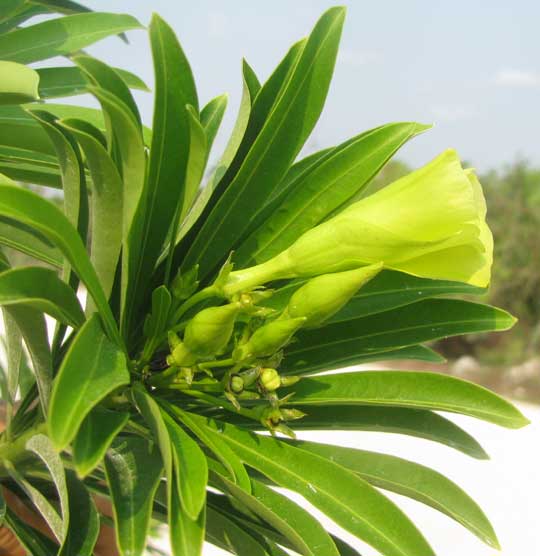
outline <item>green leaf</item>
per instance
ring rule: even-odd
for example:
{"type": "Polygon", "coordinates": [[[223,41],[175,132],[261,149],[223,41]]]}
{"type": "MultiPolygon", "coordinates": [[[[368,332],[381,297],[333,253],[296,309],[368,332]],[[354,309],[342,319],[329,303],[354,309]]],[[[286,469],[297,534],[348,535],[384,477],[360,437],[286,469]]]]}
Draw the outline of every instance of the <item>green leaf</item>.
{"type": "Polygon", "coordinates": [[[5,0],[0,7],[0,21],[2,22],[14,16],[23,6],[26,0],[5,0]]]}
{"type": "Polygon", "coordinates": [[[100,531],[100,518],[92,498],[83,483],[78,479],[73,471],[67,470],[66,473],[70,514],[70,521],[66,539],[59,553],[59,556],[91,556],[100,531]]]}
{"type": "Polygon", "coordinates": [[[19,305],[25,305],[44,312],[61,322],[78,329],[84,321],[84,315],[79,302],[73,290],[64,282],[59,279],[55,271],[40,267],[19,267],[0,273],[0,306],[19,305]]]}
{"type": "Polygon", "coordinates": [[[151,279],[152,272],[167,238],[173,218],[177,215],[184,196],[185,178],[188,165],[190,138],[189,114],[185,105],[191,105],[198,112],[198,101],[194,81],[189,63],[172,29],[155,13],[149,28],[156,77],[155,82],[155,102],[153,124],[153,135],[148,166],[148,175],[140,204],[134,220],[130,242],[138,248],[130,250],[129,288],[125,323],[131,323],[131,316],[137,313],[138,306],[148,293],[147,289],[151,279]]]}
{"type": "Polygon", "coordinates": [[[386,556],[421,556],[434,554],[427,542],[409,519],[390,501],[358,476],[328,460],[290,446],[274,438],[254,434],[240,429],[229,424],[220,424],[222,432],[218,433],[215,427],[211,434],[217,435],[226,440],[243,461],[264,474],[278,485],[296,491],[343,528],[365,541],[386,556]]]}
{"type": "MultiPolygon", "coordinates": [[[[69,525],[70,517],[68,495],[64,467],[61,458],[55,450],[49,438],[43,434],[39,434],[31,437],[26,443],[26,449],[37,455],[43,462],[47,468],[56,488],[59,498],[61,511],[60,530],[60,537],[55,533],[59,541],[63,542],[66,537],[69,525]]],[[[45,519],[49,522],[46,516],[44,514],[45,519]]]]}
{"type": "Polygon", "coordinates": [[[223,477],[214,473],[213,475],[218,487],[228,493],[244,505],[247,509],[255,514],[278,531],[292,543],[292,548],[301,554],[308,556],[317,556],[321,554],[328,556],[340,556],[331,538],[319,522],[306,511],[288,498],[269,488],[257,481],[252,479],[252,494],[250,495],[223,477]]]}
{"type": "Polygon", "coordinates": [[[0,219],[0,244],[5,245],[58,268],[61,268],[63,259],[61,253],[54,247],[41,235],[36,233],[33,229],[18,223],[12,220],[0,219]]]}
{"type": "Polygon", "coordinates": [[[33,556],[50,556],[57,553],[58,546],[46,536],[30,526],[23,521],[12,511],[8,508],[6,515],[6,524],[14,534],[25,549],[33,556]]]}
{"type": "Polygon", "coordinates": [[[41,407],[44,415],[46,415],[49,402],[52,378],[52,363],[51,352],[49,344],[45,319],[43,314],[38,312],[31,308],[22,306],[11,306],[3,308],[16,323],[23,337],[26,346],[29,352],[32,363],[32,369],[35,376],[39,394],[41,407]]]}
{"type": "Polygon", "coordinates": [[[198,445],[166,412],[162,411],[162,416],[170,436],[176,470],[176,477],[182,505],[188,515],[192,520],[196,520],[203,508],[206,498],[206,487],[208,479],[208,469],[206,457],[198,445]]]}
{"type": "Polygon", "coordinates": [[[86,131],[87,124],[79,120],[67,120],[60,122],[77,140],[86,156],[86,163],[91,172],[93,185],[91,199],[92,232],[91,241],[91,260],[101,284],[106,298],[111,294],[122,243],[123,191],[122,180],[114,163],[104,146],[91,134],[86,131]]]}
{"type": "Polygon", "coordinates": [[[226,548],[230,552],[239,556],[271,556],[257,540],[234,521],[225,514],[209,506],[207,512],[208,519],[207,530],[211,540],[214,539],[216,543],[226,548]]]}
{"type": "MultiPolygon", "coordinates": [[[[295,421],[294,425],[295,431],[308,430],[369,431],[401,434],[437,442],[462,452],[477,459],[488,459],[488,455],[474,438],[451,421],[442,416],[430,411],[396,407],[338,405],[326,406],[297,406],[297,408],[306,414],[302,419],[295,421]]],[[[260,423],[250,420],[226,416],[228,420],[245,428],[261,429],[260,423]]]]}
{"type": "Polygon", "coordinates": [[[419,344],[411,346],[378,352],[375,352],[358,357],[357,361],[364,363],[372,361],[405,360],[412,360],[425,361],[437,363],[442,363],[446,361],[446,359],[432,349],[419,344]]]}
{"type": "Polygon", "coordinates": [[[3,526],[5,519],[6,513],[6,509],[7,509],[5,500],[2,492],[0,489],[0,526],[3,526]]]}
{"type": "MultiPolygon", "coordinates": [[[[206,277],[231,250],[249,226],[254,207],[262,206],[293,162],[313,128],[322,109],[333,70],[345,12],[343,8],[332,8],[325,13],[317,23],[306,44],[290,77],[265,123],[238,172],[215,206],[188,252],[183,266],[187,269],[196,263],[200,263],[200,277],[206,277]]],[[[262,96],[262,89],[256,101],[262,96]]]]}
{"type": "Polygon", "coordinates": [[[290,373],[301,373],[338,368],[356,364],[360,356],[456,335],[477,332],[508,330],[516,320],[506,312],[490,306],[458,300],[444,299],[428,299],[392,310],[326,325],[320,328],[302,331],[297,334],[298,341],[286,349],[283,370],[290,373]]]}
{"type": "Polygon", "coordinates": [[[57,56],[70,54],[88,46],[108,36],[120,33],[132,29],[142,28],[141,24],[134,18],[128,15],[107,13],[82,13],[45,21],[40,23],[16,30],[0,36],[0,59],[22,63],[34,62],[57,56]]]}
{"type": "Polygon", "coordinates": [[[79,477],[84,477],[90,473],[102,460],[107,450],[115,437],[124,427],[129,419],[129,413],[125,412],[110,411],[97,406],[90,411],[83,421],[76,435],[73,445],[73,462],[76,470],[79,477]]]}
{"type": "Polygon", "coordinates": [[[215,138],[223,118],[228,102],[228,94],[223,94],[211,100],[201,111],[200,116],[200,120],[205,132],[207,143],[207,147],[206,162],[215,138]]]}
{"type": "Polygon", "coordinates": [[[428,372],[398,371],[363,371],[357,372],[305,377],[294,386],[295,396],[286,404],[317,405],[385,405],[454,412],[474,417],[509,428],[520,428],[530,423],[516,407],[487,389],[467,381],[446,375],[428,372]]]}
{"type": "MultiPolygon", "coordinates": [[[[56,67],[38,68],[35,70],[39,76],[39,96],[43,99],[66,97],[88,93],[88,82],[79,68],[70,66],[68,67],[56,67]]],[[[118,68],[113,68],[129,88],[138,90],[147,91],[149,90],[147,86],[139,77],[132,73],[118,68]]]]}
{"type": "Polygon", "coordinates": [[[39,76],[36,71],[24,65],[13,62],[0,61],[0,104],[19,104],[39,99],[38,87],[39,76]]]}
{"type": "Polygon", "coordinates": [[[265,261],[289,247],[300,235],[323,221],[326,217],[345,203],[367,185],[370,181],[403,144],[427,128],[416,123],[406,122],[385,125],[367,132],[347,141],[334,149],[302,175],[302,179],[296,180],[294,187],[273,214],[255,231],[246,239],[238,249],[236,255],[237,264],[241,267],[253,262],[260,263],[265,261]]]}
{"type": "Polygon", "coordinates": [[[88,8],[71,0],[31,0],[32,3],[39,4],[47,8],[48,11],[61,13],[62,14],[72,14],[92,11],[88,8]]]}
{"type": "Polygon", "coordinates": [[[136,104],[126,83],[114,69],[97,59],[86,55],[78,55],[73,58],[74,63],[81,69],[84,74],[94,86],[107,91],[114,95],[117,99],[127,107],[133,115],[136,121],[140,124],[140,115],[136,104]]]}
{"type": "Polygon", "coordinates": [[[4,325],[5,337],[6,365],[7,377],[6,381],[7,391],[4,395],[4,399],[7,403],[6,420],[6,429],[8,429],[11,421],[13,406],[19,385],[19,373],[23,356],[22,335],[17,323],[12,317],[8,311],[2,311],[4,325]]]}
{"type": "Polygon", "coordinates": [[[118,332],[115,321],[94,269],[89,259],[82,241],[77,232],[58,208],[40,196],[21,188],[8,186],[0,186],[0,215],[15,219],[38,230],[62,251],[86,286],[101,314],[107,333],[121,345],[123,344],[118,332]]]}
{"type": "MultiPolygon", "coordinates": [[[[188,105],[186,108],[188,113],[190,144],[186,173],[185,186],[182,209],[180,216],[181,222],[189,211],[198,191],[200,183],[204,173],[208,152],[206,133],[197,113],[192,106],[188,105]]],[[[176,239],[176,230],[172,237],[176,239]]]]}
{"type": "Polygon", "coordinates": [[[174,485],[171,489],[171,498],[169,504],[169,521],[170,537],[172,552],[174,556],[182,556],[186,555],[201,556],[202,552],[205,533],[206,511],[205,506],[195,520],[191,519],[185,511],[181,503],[179,491],[174,485]]]}
{"type": "Polygon", "coordinates": [[[163,467],[158,448],[139,437],[128,437],[124,439],[115,441],[109,450],[105,459],[105,470],[113,504],[118,548],[123,556],[141,556],[145,547],[152,510],[153,499],[162,474],[163,467]]]}
{"type": "Polygon", "coordinates": [[[208,447],[228,471],[230,478],[244,490],[250,493],[251,487],[251,482],[246,470],[240,460],[224,441],[212,434],[212,432],[196,415],[161,401],[162,405],[196,436],[200,441],[208,447]]]}
{"type": "Polygon", "coordinates": [[[62,518],[46,496],[45,496],[35,487],[9,462],[3,462],[8,474],[11,478],[24,492],[34,507],[48,525],[54,536],[61,543],[62,543],[66,533],[63,523],[62,518]]]}
{"type": "Polygon", "coordinates": [[[374,486],[412,498],[439,510],[467,528],[487,544],[496,549],[500,549],[496,535],[491,524],[481,509],[461,488],[441,474],[427,467],[394,456],[350,448],[305,441],[296,441],[293,446],[321,456],[353,471],[374,486]]]}
{"type": "Polygon", "coordinates": [[[64,358],[54,382],[48,417],[49,432],[51,439],[58,450],[64,449],[75,436],[84,418],[96,404],[115,389],[129,383],[130,377],[124,353],[108,339],[103,330],[98,317],[95,313],[79,331],[64,358]]]}

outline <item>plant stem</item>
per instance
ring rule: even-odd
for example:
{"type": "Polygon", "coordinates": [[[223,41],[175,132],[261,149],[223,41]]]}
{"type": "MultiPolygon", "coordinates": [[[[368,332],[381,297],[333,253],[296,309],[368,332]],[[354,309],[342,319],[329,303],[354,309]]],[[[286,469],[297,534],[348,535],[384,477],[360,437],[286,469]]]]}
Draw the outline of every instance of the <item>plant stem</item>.
{"type": "Polygon", "coordinates": [[[178,322],[183,315],[191,308],[198,303],[204,300],[212,297],[221,296],[219,289],[214,286],[208,286],[186,300],[175,312],[172,319],[172,323],[178,322]]]}
{"type": "Polygon", "coordinates": [[[14,462],[26,451],[26,444],[29,439],[38,434],[45,433],[47,429],[46,423],[42,422],[28,430],[23,434],[11,442],[3,442],[0,446],[0,461],[7,460],[14,462]]]}

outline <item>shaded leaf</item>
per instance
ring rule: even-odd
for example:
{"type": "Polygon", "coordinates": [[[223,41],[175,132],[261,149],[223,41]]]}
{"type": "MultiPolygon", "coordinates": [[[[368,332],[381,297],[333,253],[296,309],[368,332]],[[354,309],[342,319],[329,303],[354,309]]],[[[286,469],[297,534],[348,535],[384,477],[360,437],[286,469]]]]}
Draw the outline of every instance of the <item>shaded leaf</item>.
{"type": "Polygon", "coordinates": [[[25,549],[33,556],[50,556],[57,553],[58,546],[46,536],[30,526],[23,521],[12,511],[8,509],[6,515],[6,524],[14,534],[25,549]]]}
{"type": "Polygon", "coordinates": [[[130,378],[125,355],[117,346],[110,341],[104,333],[98,317],[95,313],[79,331],[64,358],[54,382],[48,418],[49,432],[51,439],[58,450],[64,449],[75,436],[84,418],[98,402],[118,387],[129,383],[130,378]]]}
{"type": "Polygon", "coordinates": [[[1,77],[0,84],[0,104],[19,104],[35,100],[39,98],[38,88],[39,76],[36,71],[24,65],[13,62],[0,61],[0,73],[1,77]]]}

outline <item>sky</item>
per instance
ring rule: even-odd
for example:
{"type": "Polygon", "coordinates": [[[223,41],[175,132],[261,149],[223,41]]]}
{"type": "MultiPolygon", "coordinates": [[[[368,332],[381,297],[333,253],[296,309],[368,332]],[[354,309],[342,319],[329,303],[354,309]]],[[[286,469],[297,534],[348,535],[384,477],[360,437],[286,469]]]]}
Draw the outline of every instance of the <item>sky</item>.
{"type": "MultiPolygon", "coordinates": [[[[375,2],[349,0],[340,4],[347,6],[347,16],[334,76],[323,113],[304,150],[309,152],[337,144],[367,129],[392,121],[415,121],[434,124],[434,128],[406,145],[396,156],[414,167],[421,166],[449,146],[457,149],[461,156],[481,172],[523,159],[540,166],[540,39],[538,33],[540,3],[536,0],[453,0],[449,3],[438,0],[379,0],[375,2]]],[[[154,11],[160,14],[175,30],[192,66],[202,104],[224,92],[229,93],[229,106],[211,158],[218,158],[234,122],[241,94],[241,58],[245,57],[263,82],[293,42],[308,34],[320,14],[336,3],[325,0],[156,0],[149,2],[86,0],[85,4],[94,9],[130,13],[147,25],[154,11]]],[[[148,38],[144,31],[129,32],[131,44],[126,46],[113,36],[88,50],[112,64],[134,71],[152,87],[153,73],[148,38]]],[[[145,122],[152,123],[152,94],[136,93],[145,122]]]]}

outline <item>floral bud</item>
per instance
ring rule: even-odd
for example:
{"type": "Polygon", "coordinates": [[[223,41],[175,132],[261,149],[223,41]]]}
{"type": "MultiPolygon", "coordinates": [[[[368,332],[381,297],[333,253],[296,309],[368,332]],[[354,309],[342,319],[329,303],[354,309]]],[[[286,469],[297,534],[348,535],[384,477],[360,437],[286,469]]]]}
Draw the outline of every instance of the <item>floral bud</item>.
{"type": "Polygon", "coordinates": [[[280,409],[281,413],[284,420],[288,421],[293,420],[297,420],[302,418],[306,416],[306,413],[296,409],[280,409]]]}
{"type": "Polygon", "coordinates": [[[299,376],[282,376],[281,379],[281,386],[287,387],[295,384],[300,381],[301,377],[299,376]]]}
{"type": "Polygon", "coordinates": [[[187,348],[184,342],[179,342],[181,343],[176,344],[170,355],[167,356],[166,361],[169,366],[180,367],[185,367],[193,365],[197,361],[197,356],[187,348]]]}
{"type": "Polygon", "coordinates": [[[425,166],[351,205],[339,214],[304,233],[287,249],[271,259],[256,266],[231,273],[224,288],[225,294],[230,295],[278,279],[313,276],[346,270],[382,261],[385,267],[427,278],[453,280],[484,287],[489,283],[492,260],[493,244],[491,233],[486,223],[486,206],[481,187],[473,171],[463,169],[455,151],[447,150],[425,166]]]}
{"type": "Polygon", "coordinates": [[[197,279],[199,265],[196,265],[183,274],[179,271],[172,283],[171,290],[175,298],[181,300],[189,298],[197,289],[199,282],[197,279]]]}
{"type": "Polygon", "coordinates": [[[265,368],[261,370],[261,374],[259,380],[260,383],[263,388],[268,391],[274,391],[278,389],[281,385],[281,379],[278,373],[275,369],[271,368],[265,368]]]}
{"type": "Polygon", "coordinates": [[[306,319],[303,317],[300,318],[277,320],[264,325],[255,331],[247,343],[238,346],[233,355],[234,359],[238,361],[253,357],[269,356],[273,354],[286,344],[297,330],[303,325],[306,319]]]}
{"type": "Polygon", "coordinates": [[[244,389],[244,381],[242,377],[237,374],[234,374],[230,376],[229,381],[229,390],[234,393],[237,394],[241,393],[244,389]]]}
{"type": "Polygon", "coordinates": [[[213,355],[219,352],[226,346],[229,341],[233,331],[236,316],[240,309],[240,305],[237,303],[230,304],[217,307],[211,307],[203,310],[196,314],[186,327],[184,338],[184,342],[190,351],[200,356],[206,356],[213,355]]]}
{"type": "Polygon", "coordinates": [[[382,270],[382,263],[375,264],[348,271],[321,275],[310,280],[292,295],[287,308],[288,315],[294,318],[303,316],[307,318],[305,326],[310,327],[317,326],[338,312],[362,286],[382,270]]]}

